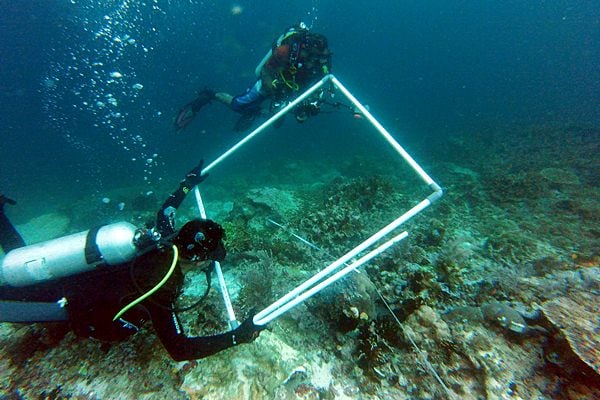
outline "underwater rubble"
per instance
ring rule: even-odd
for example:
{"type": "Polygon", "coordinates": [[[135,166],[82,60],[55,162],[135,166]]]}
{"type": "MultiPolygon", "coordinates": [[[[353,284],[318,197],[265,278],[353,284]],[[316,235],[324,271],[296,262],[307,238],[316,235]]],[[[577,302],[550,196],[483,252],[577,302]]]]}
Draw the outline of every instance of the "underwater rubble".
{"type": "MultiPolygon", "coordinates": [[[[598,304],[600,296],[600,180],[600,132],[586,128],[539,126],[457,134],[445,142],[421,144],[435,161],[430,171],[444,186],[446,194],[435,208],[409,224],[409,239],[273,322],[254,343],[229,349],[206,359],[179,363],[172,361],[149,328],[122,343],[106,344],[78,338],[59,325],[0,324],[0,399],[40,398],[49,399],[444,399],[600,399],[600,310],[598,304]]],[[[228,258],[224,264],[226,280],[232,284],[231,295],[238,315],[247,315],[254,306],[263,307],[343,252],[347,243],[352,243],[383,223],[393,210],[411,202],[395,193],[403,187],[384,173],[355,177],[327,173],[326,193],[317,194],[314,186],[285,187],[257,186],[245,197],[220,204],[219,219],[227,231],[228,258]],[[328,251],[318,251],[290,238],[293,231],[328,251]],[[265,222],[269,217],[286,224],[284,229],[265,222]]],[[[181,315],[189,333],[207,334],[227,329],[213,321],[223,321],[219,295],[214,289],[199,309],[181,315]]],[[[137,210],[110,210],[111,216],[146,220],[153,215],[142,210],[150,204],[143,203],[137,210]]],[[[192,302],[204,275],[187,276],[183,301],[192,302]]],[[[69,231],[68,221],[77,217],[66,213],[55,215],[60,231],[69,231]]],[[[130,205],[136,191],[122,194],[130,205]]]]}

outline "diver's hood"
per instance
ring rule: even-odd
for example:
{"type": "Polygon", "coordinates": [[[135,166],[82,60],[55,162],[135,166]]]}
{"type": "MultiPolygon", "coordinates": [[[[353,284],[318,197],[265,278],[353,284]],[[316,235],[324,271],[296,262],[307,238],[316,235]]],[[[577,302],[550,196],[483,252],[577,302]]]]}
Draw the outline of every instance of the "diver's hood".
{"type": "Polygon", "coordinates": [[[224,237],[224,230],[220,225],[211,220],[199,219],[195,219],[186,223],[179,231],[173,242],[178,248],[180,256],[191,261],[202,261],[207,260],[222,261],[225,256],[225,249],[222,240],[224,237]]]}

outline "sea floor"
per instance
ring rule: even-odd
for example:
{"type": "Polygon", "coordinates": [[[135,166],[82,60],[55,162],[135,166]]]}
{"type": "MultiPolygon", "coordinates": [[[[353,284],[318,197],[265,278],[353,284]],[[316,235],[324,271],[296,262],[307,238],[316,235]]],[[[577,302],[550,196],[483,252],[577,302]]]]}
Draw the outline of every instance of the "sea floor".
{"type": "MultiPolygon", "coordinates": [[[[600,130],[565,126],[534,126],[458,133],[449,138],[411,143],[411,152],[428,161],[423,167],[446,191],[443,197],[407,224],[408,238],[362,268],[272,322],[256,341],[198,361],[173,362],[149,326],[126,342],[110,344],[79,338],[59,324],[0,324],[0,399],[444,399],[600,399],[600,228],[600,130]]],[[[329,168],[328,161],[273,164],[223,179],[206,186],[208,215],[226,228],[228,255],[222,267],[239,320],[264,307],[337,258],[424,198],[428,192],[414,189],[418,182],[379,158],[355,157],[329,168]],[[310,247],[297,236],[320,248],[310,247]]],[[[152,218],[169,187],[156,188],[152,194],[138,186],[107,191],[109,202],[83,200],[16,226],[29,243],[67,234],[98,223],[125,220],[141,225],[152,218]]],[[[227,330],[219,290],[214,289],[200,307],[182,315],[188,334],[207,334],[227,330]]],[[[187,277],[182,303],[192,303],[204,290],[204,274],[191,272],[187,277]]],[[[178,215],[179,225],[196,214],[193,202],[186,200],[178,215]]]]}

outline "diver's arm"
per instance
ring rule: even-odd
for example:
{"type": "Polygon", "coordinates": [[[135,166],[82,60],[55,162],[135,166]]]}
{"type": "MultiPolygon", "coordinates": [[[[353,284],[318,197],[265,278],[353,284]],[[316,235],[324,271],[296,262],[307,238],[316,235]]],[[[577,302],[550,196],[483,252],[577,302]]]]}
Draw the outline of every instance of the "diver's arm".
{"type": "Polygon", "coordinates": [[[182,329],[174,312],[165,309],[149,303],[147,307],[151,315],[153,326],[161,342],[175,362],[176,361],[192,360],[207,357],[226,349],[242,343],[249,343],[255,339],[262,328],[253,324],[252,317],[249,318],[236,329],[232,331],[217,335],[200,337],[186,337],[182,329]]]}
{"type": "Polygon", "coordinates": [[[17,202],[3,195],[0,195],[0,248],[6,253],[14,249],[26,246],[25,242],[14,226],[5,214],[4,209],[4,204],[15,205],[17,202]]]}
{"type": "Polygon", "coordinates": [[[183,186],[181,186],[170,195],[163,204],[157,214],[156,225],[157,230],[163,235],[166,236],[175,232],[175,213],[177,209],[183,201],[190,189],[183,186]]]}
{"type": "Polygon", "coordinates": [[[156,223],[157,229],[162,235],[169,235],[175,232],[175,212],[179,207],[191,189],[202,182],[208,175],[202,173],[203,160],[201,160],[199,164],[189,172],[186,174],[185,178],[181,181],[179,186],[164,202],[157,214],[157,219],[156,223]]]}

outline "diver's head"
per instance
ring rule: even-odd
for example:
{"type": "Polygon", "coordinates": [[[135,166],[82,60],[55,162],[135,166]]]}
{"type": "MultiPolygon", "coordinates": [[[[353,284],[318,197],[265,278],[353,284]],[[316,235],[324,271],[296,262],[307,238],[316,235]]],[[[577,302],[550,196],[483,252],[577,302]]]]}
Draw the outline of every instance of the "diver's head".
{"type": "Polygon", "coordinates": [[[303,61],[308,69],[311,69],[320,66],[328,66],[330,63],[332,54],[328,47],[328,42],[326,37],[320,34],[308,33],[305,38],[302,47],[302,55],[303,61]]]}
{"type": "Polygon", "coordinates": [[[207,260],[220,261],[224,259],[226,253],[222,239],[224,238],[224,230],[220,225],[210,220],[200,219],[195,219],[188,222],[180,229],[173,242],[178,248],[180,257],[194,262],[207,260]]]}
{"type": "Polygon", "coordinates": [[[307,33],[304,43],[304,47],[309,53],[314,54],[328,54],[329,52],[327,39],[324,35],[315,33],[307,33]]]}

